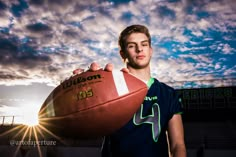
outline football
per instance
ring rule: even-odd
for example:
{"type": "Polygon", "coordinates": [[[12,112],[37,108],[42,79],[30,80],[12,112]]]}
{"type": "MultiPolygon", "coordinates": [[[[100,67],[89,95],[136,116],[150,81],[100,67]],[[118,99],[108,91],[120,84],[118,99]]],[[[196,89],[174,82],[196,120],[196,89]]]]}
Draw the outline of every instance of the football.
{"type": "Polygon", "coordinates": [[[108,135],[117,130],[127,123],[142,104],[148,89],[145,83],[134,76],[125,72],[113,70],[112,72],[101,70],[99,70],[94,72],[90,71],[83,72],[79,74],[71,76],[70,78],[64,81],[54,89],[46,99],[39,112],[39,123],[50,131],[61,135],[81,138],[94,137],[98,137],[108,135]]]}

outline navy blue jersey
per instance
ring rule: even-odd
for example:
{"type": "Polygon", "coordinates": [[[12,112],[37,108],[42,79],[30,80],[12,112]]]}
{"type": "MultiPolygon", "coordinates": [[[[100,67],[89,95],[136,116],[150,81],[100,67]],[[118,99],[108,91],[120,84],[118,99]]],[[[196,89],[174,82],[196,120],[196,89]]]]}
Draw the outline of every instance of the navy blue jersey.
{"type": "Polygon", "coordinates": [[[155,79],[151,78],[149,82],[149,89],[143,103],[139,109],[135,114],[131,120],[123,127],[110,136],[105,137],[105,140],[103,144],[102,153],[102,157],[168,157],[168,147],[166,135],[166,131],[168,126],[168,122],[174,114],[182,113],[182,107],[178,97],[174,89],[159,81],[155,79]]]}

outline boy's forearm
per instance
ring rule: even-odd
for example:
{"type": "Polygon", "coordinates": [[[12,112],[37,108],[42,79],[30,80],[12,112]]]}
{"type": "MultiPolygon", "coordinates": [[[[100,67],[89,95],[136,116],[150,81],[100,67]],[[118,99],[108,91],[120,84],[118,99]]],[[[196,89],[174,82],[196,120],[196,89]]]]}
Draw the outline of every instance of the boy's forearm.
{"type": "Polygon", "coordinates": [[[186,157],[187,156],[186,153],[186,149],[185,145],[178,145],[180,146],[176,146],[171,152],[172,152],[171,155],[172,153],[172,157],[186,157]]]}

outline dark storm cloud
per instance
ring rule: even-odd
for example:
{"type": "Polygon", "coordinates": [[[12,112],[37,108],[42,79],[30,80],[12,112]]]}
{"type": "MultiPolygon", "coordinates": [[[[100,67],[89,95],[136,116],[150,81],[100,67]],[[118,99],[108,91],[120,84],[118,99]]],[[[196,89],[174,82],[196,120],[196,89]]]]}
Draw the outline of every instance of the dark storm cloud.
{"type": "Polygon", "coordinates": [[[40,32],[38,33],[50,31],[51,29],[48,25],[41,23],[37,23],[33,24],[30,24],[26,26],[27,29],[33,32],[40,32]]]}
{"type": "Polygon", "coordinates": [[[15,74],[13,73],[15,72],[12,73],[0,71],[0,80],[12,80],[23,79],[27,79],[27,77],[23,76],[18,76],[15,74]]]}
{"type": "Polygon", "coordinates": [[[7,8],[6,4],[1,1],[0,2],[0,12],[6,9],[7,9],[7,8]]]}
{"type": "Polygon", "coordinates": [[[29,4],[35,5],[39,5],[39,6],[43,4],[44,2],[44,0],[29,0],[29,4]]]}
{"type": "Polygon", "coordinates": [[[19,0],[18,2],[20,2],[18,4],[14,4],[11,6],[11,10],[14,16],[19,17],[20,17],[24,10],[25,10],[29,7],[27,3],[23,0],[19,0]]]}
{"type": "Polygon", "coordinates": [[[50,62],[51,60],[51,58],[49,56],[43,55],[39,53],[32,47],[26,44],[21,44],[20,41],[15,38],[7,39],[0,38],[0,63],[2,66],[11,65],[19,65],[19,66],[31,68],[36,66],[41,63],[46,62],[50,62]]]}
{"type": "Polygon", "coordinates": [[[63,31],[63,34],[67,36],[72,38],[76,38],[80,36],[79,35],[78,32],[68,29],[68,30],[63,31]]]}
{"type": "Polygon", "coordinates": [[[115,5],[124,4],[129,2],[133,0],[107,0],[110,2],[114,3],[115,5]]]}

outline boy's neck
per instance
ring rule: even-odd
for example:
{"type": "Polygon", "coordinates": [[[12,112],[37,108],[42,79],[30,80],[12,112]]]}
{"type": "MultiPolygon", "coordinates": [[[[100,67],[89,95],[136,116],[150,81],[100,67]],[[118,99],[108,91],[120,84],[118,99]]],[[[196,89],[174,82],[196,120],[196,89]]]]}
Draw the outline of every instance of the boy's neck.
{"type": "Polygon", "coordinates": [[[150,72],[150,68],[148,65],[146,68],[140,69],[135,69],[131,67],[128,66],[127,68],[129,69],[129,72],[138,78],[144,81],[144,82],[148,82],[151,76],[150,72]]]}

